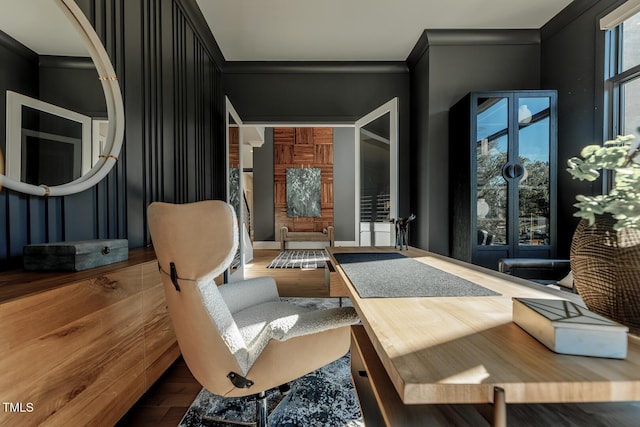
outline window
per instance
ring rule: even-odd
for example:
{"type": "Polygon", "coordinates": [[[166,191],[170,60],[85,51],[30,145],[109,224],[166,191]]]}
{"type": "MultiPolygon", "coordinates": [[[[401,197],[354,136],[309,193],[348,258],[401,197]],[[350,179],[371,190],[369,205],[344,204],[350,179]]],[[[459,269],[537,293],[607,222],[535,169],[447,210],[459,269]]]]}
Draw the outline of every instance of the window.
{"type": "Polygon", "coordinates": [[[623,22],[622,27],[622,66],[622,71],[626,71],[636,66],[640,65],[640,12],[629,19],[623,22]]]}
{"type": "Polygon", "coordinates": [[[607,87],[610,99],[610,119],[611,131],[609,137],[613,138],[618,135],[634,134],[640,141],[640,11],[625,19],[607,33],[608,58],[607,87]]]}

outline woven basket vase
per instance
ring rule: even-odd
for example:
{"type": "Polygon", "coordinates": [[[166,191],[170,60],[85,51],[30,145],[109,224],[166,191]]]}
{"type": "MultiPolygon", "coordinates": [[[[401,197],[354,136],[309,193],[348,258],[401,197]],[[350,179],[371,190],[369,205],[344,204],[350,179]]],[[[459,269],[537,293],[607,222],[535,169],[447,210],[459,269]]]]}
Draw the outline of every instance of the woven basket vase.
{"type": "Polygon", "coordinates": [[[628,229],[613,231],[614,219],[609,215],[596,216],[596,222],[590,227],[586,219],[580,220],[573,237],[570,252],[571,267],[576,289],[590,310],[629,327],[631,333],[640,335],[640,230],[628,229]]]}

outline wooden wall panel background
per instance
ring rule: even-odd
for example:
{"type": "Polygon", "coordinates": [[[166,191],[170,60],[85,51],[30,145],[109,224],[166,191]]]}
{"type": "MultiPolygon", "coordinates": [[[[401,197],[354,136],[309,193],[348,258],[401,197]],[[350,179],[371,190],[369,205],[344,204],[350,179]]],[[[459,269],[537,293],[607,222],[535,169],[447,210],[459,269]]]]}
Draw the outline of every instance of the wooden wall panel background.
{"type": "Polygon", "coordinates": [[[282,226],[287,226],[290,231],[321,231],[334,224],[333,211],[333,128],[274,128],[274,215],[276,235],[282,226]],[[310,217],[288,218],[287,213],[286,182],[286,172],[287,168],[319,168],[321,172],[321,217],[310,217]]]}
{"type": "Polygon", "coordinates": [[[239,158],[240,154],[239,131],[239,127],[229,127],[229,168],[238,168],[240,164],[239,158]]]}

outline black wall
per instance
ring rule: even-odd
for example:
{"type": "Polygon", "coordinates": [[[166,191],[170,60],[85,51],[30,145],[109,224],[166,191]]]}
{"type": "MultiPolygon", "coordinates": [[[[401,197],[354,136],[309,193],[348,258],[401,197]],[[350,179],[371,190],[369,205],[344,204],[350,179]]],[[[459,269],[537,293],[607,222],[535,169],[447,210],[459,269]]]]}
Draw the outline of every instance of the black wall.
{"type": "MultiPolygon", "coordinates": [[[[0,113],[2,118],[6,117],[6,101],[5,94],[8,89],[33,97],[37,97],[39,92],[38,69],[38,55],[15,40],[0,30],[0,89],[2,97],[0,104],[0,113]]],[[[4,137],[6,128],[6,124],[4,118],[0,122],[0,131],[2,131],[0,139],[0,146],[4,151],[5,145],[4,137]]]]}
{"type": "Polygon", "coordinates": [[[359,118],[395,97],[399,97],[399,165],[400,175],[399,216],[409,216],[409,140],[409,113],[410,93],[408,68],[404,62],[379,63],[283,62],[227,62],[224,69],[223,81],[225,92],[243,121],[247,123],[266,123],[270,122],[311,124],[318,123],[353,123],[359,118]]]}
{"type": "MultiPolygon", "coordinates": [[[[37,97],[39,92],[38,81],[38,56],[32,51],[21,45],[4,33],[0,32],[0,90],[2,95],[0,99],[0,149],[3,153],[7,150],[5,138],[6,132],[6,90],[12,90],[33,97],[37,97]],[[13,64],[9,68],[7,64],[13,64]]],[[[6,190],[0,193],[0,269],[7,265],[10,234],[9,221],[10,216],[21,218],[25,215],[26,205],[15,203],[9,204],[9,200],[15,201],[18,196],[11,197],[6,190]],[[19,206],[23,210],[18,210],[19,206]]]]}
{"type": "Polygon", "coordinates": [[[558,89],[558,153],[559,165],[558,188],[558,256],[568,258],[571,241],[578,219],[573,217],[576,194],[601,194],[601,186],[599,182],[592,184],[572,180],[569,174],[565,171],[567,158],[578,155],[583,146],[589,144],[598,144],[610,137],[602,126],[605,121],[604,100],[604,66],[605,62],[604,43],[605,33],[599,29],[599,19],[622,2],[621,0],[577,0],[545,26],[542,30],[541,59],[541,80],[544,87],[558,89]]]}
{"type": "Polygon", "coordinates": [[[352,242],[356,240],[355,221],[355,176],[356,172],[355,163],[355,128],[349,127],[335,127],[334,132],[334,215],[335,239],[338,241],[343,241],[352,242]]]}
{"type": "Polygon", "coordinates": [[[103,90],[99,80],[97,72],[90,58],[78,58],[47,56],[39,56],[39,99],[98,119],[107,117],[107,109],[103,90]]]}
{"type": "Polygon", "coordinates": [[[275,236],[274,227],[275,220],[274,213],[274,159],[273,128],[265,128],[265,141],[262,146],[253,150],[253,178],[254,176],[253,201],[254,210],[252,213],[254,228],[254,237],[255,241],[271,241],[276,240],[275,236]]]}
{"type": "MultiPolygon", "coordinates": [[[[225,197],[223,94],[221,87],[221,66],[224,60],[194,0],[77,0],[78,4],[93,23],[114,64],[124,98],[126,122],[124,148],[113,171],[95,187],[73,196],[45,198],[27,196],[5,189],[0,194],[0,270],[18,266],[24,244],[54,241],[102,238],[128,238],[130,247],[140,247],[150,244],[146,223],[146,206],[154,200],[183,202],[225,197]]],[[[23,93],[29,91],[18,74],[38,73],[24,65],[19,72],[8,66],[22,61],[5,61],[5,56],[14,54],[0,51],[0,82],[11,81],[23,93]]],[[[74,75],[57,75],[59,88],[73,87],[74,75]]],[[[49,102],[56,103],[64,91],[50,94],[49,102]]]]}
{"type": "Polygon", "coordinates": [[[448,109],[467,93],[473,91],[538,89],[540,85],[540,53],[538,32],[525,30],[432,30],[424,33],[410,56],[412,98],[411,103],[412,143],[412,183],[411,210],[418,216],[410,231],[410,244],[449,256],[449,212],[448,165],[449,159],[448,109]]]}

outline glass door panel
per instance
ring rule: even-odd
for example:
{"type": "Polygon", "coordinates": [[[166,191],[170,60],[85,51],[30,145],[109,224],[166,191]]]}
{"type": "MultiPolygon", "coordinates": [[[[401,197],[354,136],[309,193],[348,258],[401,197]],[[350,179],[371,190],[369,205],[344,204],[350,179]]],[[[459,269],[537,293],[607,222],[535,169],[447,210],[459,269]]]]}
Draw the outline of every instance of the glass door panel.
{"type": "Polygon", "coordinates": [[[547,97],[523,97],[518,99],[518,160],[523,172],[518,182],[519,205],[518,224],[518,245],[550,245],[550,116],[551,100],[547,97]]]}
{"type": "Polygon", "coordinates": [[[509,131],[509,99],[504,97],[486,98],[478,97],[476,124],[477,128],[476,155],[476,192],[477,196],[476,219],[477,245],[508,245],[508,187],[502,171],[508,161],[509,131]]]}
{"type": "Polygon", "coordinates": [[[397,99],[393,99],[356,122],[356,201],[357,223],[356,234],[360,246],[393,246],[395,242],[395,228],[391,220],[397,217],[397,99]]]}
{"type": "Polygon", "coordinates": [[[361,128],[360,135],[360,202],[361,244],[375,246],[391,246],[389,225],[390,215],[390,171],[389,112],[361,128]]]}

